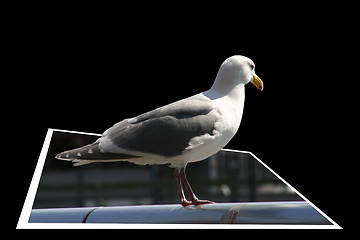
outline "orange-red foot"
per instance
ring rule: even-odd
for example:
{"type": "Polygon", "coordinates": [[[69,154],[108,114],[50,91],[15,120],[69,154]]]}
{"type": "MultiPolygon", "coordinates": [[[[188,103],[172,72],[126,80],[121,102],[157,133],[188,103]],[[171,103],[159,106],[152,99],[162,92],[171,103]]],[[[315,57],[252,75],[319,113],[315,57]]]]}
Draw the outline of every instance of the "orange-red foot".
{"type": "Polygon", "coordinates": [[[191,205],[192,205],[192,202],[185,199],[182,199],[181,201],[181,205],[184,207],[191,205]]]}
{"type": "Polygon", "coordinates": [[[208,200],[204,200],[194,199],[192,202],[193,205],[198,206],[196,205],[207,204],[214,204],[215,202],[208,200]]]}

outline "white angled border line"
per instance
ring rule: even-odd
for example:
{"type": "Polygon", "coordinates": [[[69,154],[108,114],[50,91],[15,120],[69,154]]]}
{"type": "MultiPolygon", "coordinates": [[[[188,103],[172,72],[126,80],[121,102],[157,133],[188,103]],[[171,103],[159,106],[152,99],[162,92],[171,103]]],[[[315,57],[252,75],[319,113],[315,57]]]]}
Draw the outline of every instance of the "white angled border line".
{"type": "Polygon", "coordinates": [[[324,213],[293,187],[275,172],[252,153],[247,151],[243,151],[227,149],[221,149],[224,151],[230,152],[247,153],[251,154],[254,158],[288,186],[321,214],[334,225],[293,225],[271,224],[193,224],[94,224],[72,223],[28,223],[41,175],[52,137],[54,131],[86,135],[101,136],[101,134],[55,129],[49,128],[46,135],[45,139],[33,176],[17,225],[16,229],[140,229],[161,229],[165,228],[192,229],[202,228],[221,229],[342,229],[340,226],[324,213]]]}

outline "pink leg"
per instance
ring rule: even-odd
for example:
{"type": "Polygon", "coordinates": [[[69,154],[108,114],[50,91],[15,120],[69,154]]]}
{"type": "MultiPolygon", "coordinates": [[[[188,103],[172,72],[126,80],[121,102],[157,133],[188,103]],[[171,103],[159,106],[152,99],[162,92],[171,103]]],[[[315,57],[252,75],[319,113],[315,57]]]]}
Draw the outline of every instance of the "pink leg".
{"type": "MultiPolygon", "coordinates": [[[[185,168],[181,168],[178,172],[180,176],[181,180],[184,183],[187,190],[190,195],[191,201],[193,205],[207,204],[211,204],[215,202],[213,202],[208,200],[199,200],[195,195],[186,177],[185,170],[185,168]]],[[[181,185],[181,181],[179,184],[178,182],[178,186],[181,185]]],[[[182,194],[184,194],[183,191],[182,192],[182,194]]],[[[181,189],[182,190],[182,186],[181,189]]]]}
{"type": "Polygon", "coordinates": [[[187,200],[185,197],[183,190],[183,188],[181,182],[180,173],[180,169],[175,169],[174,174],[178,188],[180,196],[181,204],[184,208],[185,207],[192,204],[192,202],[187,200]]]}

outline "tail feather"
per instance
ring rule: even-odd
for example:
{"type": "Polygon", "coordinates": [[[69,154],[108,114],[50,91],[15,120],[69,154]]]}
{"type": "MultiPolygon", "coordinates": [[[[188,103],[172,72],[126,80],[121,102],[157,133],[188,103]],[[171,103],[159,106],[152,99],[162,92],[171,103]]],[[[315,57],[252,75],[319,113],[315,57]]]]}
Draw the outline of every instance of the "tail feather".
{"type": "Polygon", "coordinates": [[[91,144],[78,148],[66,151],[63,152],[58,154],[55,158],[61,160],[70,161],[74,163],[74,166],[79,166],[95,162],[108,161],[122,161],[128,159],[134,158],[138,158],[141,156],[136,156],[127,154],[107,153],[103,152],[101,148],[100,147],[98,142],[96,142],[91,144]]]}

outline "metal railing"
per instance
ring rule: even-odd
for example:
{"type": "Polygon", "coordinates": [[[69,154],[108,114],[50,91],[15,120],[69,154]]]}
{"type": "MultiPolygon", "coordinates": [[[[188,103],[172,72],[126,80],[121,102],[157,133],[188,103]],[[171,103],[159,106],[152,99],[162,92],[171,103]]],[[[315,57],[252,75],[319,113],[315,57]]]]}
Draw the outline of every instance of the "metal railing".
{"type": "Polygon", "coordinates": [[[230,224],[296,224],[331,225],[331,223],[315,209],[305,201],[294,201],[292,202],[260,202],[238,203],[221,203],[183,207],[179,204],[163,205],[144,205],[132,206],[110,207],[61,208],[55,209],[33,209],[29,219],[29,223],[144,223],[167,224],[196,224],[200,223],[205,224],[211,223],[230,224]]]}

